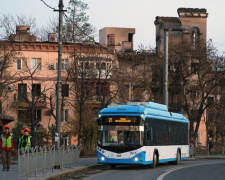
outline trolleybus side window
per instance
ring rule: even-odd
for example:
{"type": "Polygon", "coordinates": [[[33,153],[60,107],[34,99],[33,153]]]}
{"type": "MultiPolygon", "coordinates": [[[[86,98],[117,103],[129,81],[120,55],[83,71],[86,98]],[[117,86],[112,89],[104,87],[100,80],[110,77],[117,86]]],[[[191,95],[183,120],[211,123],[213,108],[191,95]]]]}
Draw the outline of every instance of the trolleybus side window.
{"type": "Polygon", "coordinates": [[[188,144],[188,123],[179,122],[163,120],[146,118],[145,123],[145,136],[144,141],[145,139],[145,145],[183,145],[188,144]],[[151,141],[150,138],[150,134],[149,134],[151,130],[149,129],[152,129],[151,141]]]}

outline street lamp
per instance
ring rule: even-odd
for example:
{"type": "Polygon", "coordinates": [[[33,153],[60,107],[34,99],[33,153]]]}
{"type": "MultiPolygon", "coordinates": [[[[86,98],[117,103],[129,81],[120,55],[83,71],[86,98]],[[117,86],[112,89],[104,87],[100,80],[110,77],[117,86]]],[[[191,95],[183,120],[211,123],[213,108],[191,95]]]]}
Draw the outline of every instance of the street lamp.
{"type": "Polygon", "coordinates": [[[186,26],[181,26],[179,27],[172,27],[167,30],[164,30],[164,55],[163,72],[163,104],[165,104],[168,108],[168,32],[171,31],[181,31],[186,30],[189,28],[186,26]]]}

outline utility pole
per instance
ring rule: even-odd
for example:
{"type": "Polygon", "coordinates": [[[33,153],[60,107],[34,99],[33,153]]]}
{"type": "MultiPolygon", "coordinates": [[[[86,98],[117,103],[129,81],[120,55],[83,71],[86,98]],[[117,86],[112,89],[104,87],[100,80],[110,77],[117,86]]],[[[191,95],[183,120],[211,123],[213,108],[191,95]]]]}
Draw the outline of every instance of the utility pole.
{"type": "Polygon", "coordinates": [[[59,24],[58,41],[58,74],[57,79],[56,96],[57,100],[56,101],[56,133],[57,133],[59,137],[58,136],[58,141],[56,141],[56,147],[60,148],[58,147],[60,146],[60,142],[61,120],[61,78],[62,60],[62,32],[63,14],[63,9],[64,5],[63,4],[63,0],[59,0],[59,6],[58,4],[59,10],[56,11],[59,11],[59,24]]]}
{"type": "Polygon", "coordinates": [[[165,104],[168,108],[168,31],[166,30],[164,30],[164,56],[163,71],[163,104],[165,104]]]}
{"type": "Polygon", "coordinates": [[[186,26],[182,26],[178,27],[172,27],[167,30],[168,29],[164,29],[164,54],[163,71],[163,78],[164,76],[163,81],[163,104],[165,104],[168,108],[168,36],[170,31],[184,31],[190,29],[186,26]]]}

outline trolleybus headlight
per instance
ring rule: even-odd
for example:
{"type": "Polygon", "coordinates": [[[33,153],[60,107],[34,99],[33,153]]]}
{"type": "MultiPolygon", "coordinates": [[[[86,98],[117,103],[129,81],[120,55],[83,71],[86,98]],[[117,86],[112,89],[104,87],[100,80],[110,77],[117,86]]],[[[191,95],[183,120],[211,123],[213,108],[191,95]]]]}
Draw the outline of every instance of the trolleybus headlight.
{"type": "Polygon", "coordinates": [[[134,160],[137,162],[138,160],[137,156],[134,160]]]}
{"type": "Polygon", "coordinates": [[[104,161],[106,159],[103,157],[101,157],[101,160],[104,161]]]}

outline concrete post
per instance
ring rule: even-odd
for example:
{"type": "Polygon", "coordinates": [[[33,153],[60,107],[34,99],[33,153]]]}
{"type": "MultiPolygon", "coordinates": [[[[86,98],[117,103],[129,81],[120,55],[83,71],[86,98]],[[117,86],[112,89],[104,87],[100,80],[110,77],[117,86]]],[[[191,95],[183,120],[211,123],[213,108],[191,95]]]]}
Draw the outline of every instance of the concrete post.
{"type": "Polygon", "coordinates": [[[168,108],[168,31],[164,30],[164,59],[163,68],[164,66],[163,71],[163,104],[165,104],[168,108]]]}
{"type": "Polygon", "coordinates": [[[57,141],[56,142],[56,147],[58,147],[60,146],[60,136],[61,114],[61,78],[62,60],[62,32],[63,14],[63,9],[64,5],[63,4],[63,0],[59,0],[59,6],[58,4],[59,10],[59,24],[58,41],[58,71],[57,82],[56,95],[57,99],[56,104],[56,131],[59,135],[59,140],[57,141]]]}

